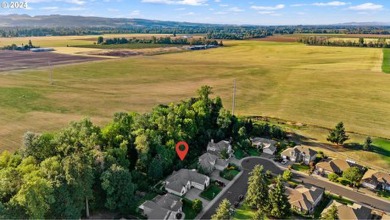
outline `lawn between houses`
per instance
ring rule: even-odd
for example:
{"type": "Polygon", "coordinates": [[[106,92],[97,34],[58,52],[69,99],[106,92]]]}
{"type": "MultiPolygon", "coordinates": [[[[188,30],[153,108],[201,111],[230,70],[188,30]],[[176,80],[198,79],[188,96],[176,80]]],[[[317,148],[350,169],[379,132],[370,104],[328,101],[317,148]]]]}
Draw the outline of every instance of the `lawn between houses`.
{"type": "Polygon", "coordinates": [[[210,185],[202,192],[201,191],[200,197],[201,197],[210,201],[214,199],[222,190],[222,187],[218,185],[213,181],[212,181],[210,185]]]}

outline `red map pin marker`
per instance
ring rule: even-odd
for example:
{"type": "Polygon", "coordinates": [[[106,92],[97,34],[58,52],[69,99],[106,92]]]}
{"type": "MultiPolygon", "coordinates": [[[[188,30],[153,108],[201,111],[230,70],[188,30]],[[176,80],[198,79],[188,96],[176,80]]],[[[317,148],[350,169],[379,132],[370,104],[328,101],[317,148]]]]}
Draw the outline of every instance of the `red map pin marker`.
{"type": "Polygon", "coordinates": [[[189,148],[188,144],[184,141],[181,141],[177,143],[176,146],[176,151],[180,159],[183,161],[187,154],[189,150],[189,148]],[[182,150],[181,151],[180,146],[184,146],[184,150],[182,150]]]}

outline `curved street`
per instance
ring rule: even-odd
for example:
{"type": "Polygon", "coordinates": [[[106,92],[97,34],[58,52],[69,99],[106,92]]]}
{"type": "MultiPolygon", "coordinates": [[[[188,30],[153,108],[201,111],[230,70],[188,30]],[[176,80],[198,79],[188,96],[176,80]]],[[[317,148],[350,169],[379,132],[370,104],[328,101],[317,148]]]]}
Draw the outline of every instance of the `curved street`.
{"type": "MultiPolygon", "coordinates": [[[[237,179],[235,183],[231,185],[229,189],[221,196],[215,202],[200,218],[203,219],[211,219],[211,217],[215,212],[221,201],[226,198],[233,204],[238,198],[240,194],[245,195],[248,186],[247,185],[249,173],[257,164],[263,165],[265,170],[269,170],[275,174],[283,174],[283,169],[277,166],[274,162],[267,159],[261,158],[247,158],[243,159],[241,164],[243,171],[242,175],[237,179]]],[[[313,177],[294,173],[293,178],[299,180],[303,181],[305,185],[311,184],[320,187],[325,188],[325,190],[330,191],[335,194],[342,195],[342,196],[353,200],[359,203],[367,205],[390,213],[390,202],[386,202],[382,200],[374,198],[346,188],[313,177]]]]}

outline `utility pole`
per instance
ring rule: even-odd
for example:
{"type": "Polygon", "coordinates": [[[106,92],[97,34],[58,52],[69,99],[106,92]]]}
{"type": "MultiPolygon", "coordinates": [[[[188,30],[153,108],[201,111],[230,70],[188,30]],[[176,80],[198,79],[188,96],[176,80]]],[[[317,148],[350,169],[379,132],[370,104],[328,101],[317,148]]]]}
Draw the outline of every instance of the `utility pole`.
{"type": "Polygon", "coordinates": [[[232,114],[234,117],[235,107],[235,103],[236,89],[236,79],[234,79],[233,94],[232,110],[232,114]]]}

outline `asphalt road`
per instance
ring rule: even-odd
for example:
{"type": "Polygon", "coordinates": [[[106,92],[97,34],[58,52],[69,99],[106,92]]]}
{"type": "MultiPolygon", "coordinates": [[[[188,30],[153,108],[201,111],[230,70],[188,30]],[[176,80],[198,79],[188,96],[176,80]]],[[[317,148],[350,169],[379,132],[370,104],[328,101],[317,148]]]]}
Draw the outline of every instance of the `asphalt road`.
{"type": "MultiPolygon", "coordinates": [[[[239,195],[245,195],[248,187],[247,185],[249,173],[253,169],[255,165],[259,164],[263,165],[265,170],[269,170],[275,174],[282,174],[283,170],[277,166],[272,162],[268,160],[260,158],[250,158],[242,161],[243,173],[239,179],[224,193],[215,203],[200,219],[211,219],[211,217],[215,212],[221,201],[226,198],[233,204],[238,200],[239,195]]],[[[322,187],[331,192],[351,199],[357,202],[388,212],[390,212],[390,202],[388,203],[378,199],[356,192],[352,191],[341,186],[338,186],[316,178],[309,176],[294,174],[293,178],[300,180],[303,180],[304,184],[307,185],[311,184],[317,186],[322,187]]]]}

